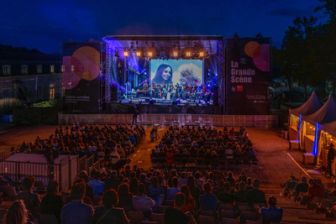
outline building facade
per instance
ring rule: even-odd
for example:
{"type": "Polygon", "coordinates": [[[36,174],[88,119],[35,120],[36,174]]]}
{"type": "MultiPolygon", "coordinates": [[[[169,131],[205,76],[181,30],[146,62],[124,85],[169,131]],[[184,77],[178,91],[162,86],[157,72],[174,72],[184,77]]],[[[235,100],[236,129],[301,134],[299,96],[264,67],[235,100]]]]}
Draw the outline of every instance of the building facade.
{"type": "Polygon", "coordinates": [[[25,53],[23,58],[21,53],[19,53],[14,50],[11,50],[15,52],[11,54],[5,53],[0,57],[0,110],[4,108],[9,108],[16,104],[30,104],[42,101],[51,100],[59,98],[62,96],[61,78],[62,69],[61,60],[57,56],[53,57],[39,53],[37,57],[35,52],[29,52],[29,50],[23,50],[25,53]]]}

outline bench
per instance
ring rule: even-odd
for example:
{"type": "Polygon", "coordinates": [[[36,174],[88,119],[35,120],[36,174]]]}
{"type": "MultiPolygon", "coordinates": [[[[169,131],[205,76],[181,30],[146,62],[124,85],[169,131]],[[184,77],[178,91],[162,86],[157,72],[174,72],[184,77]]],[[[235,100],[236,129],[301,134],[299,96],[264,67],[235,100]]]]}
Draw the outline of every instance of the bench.
{"type": "Polygon", "coordinates": [[[289,150],[295,149],[299,149],[300,148],[300,144],[299,140],[290,140],[289,143],[289,150]]]}
{"type": "Polygon", "coordinates": [[[303,164],[308,165],[314,164],[315,160],[315,156],[311,153],[304,153],[303,156],[303,164]]]}

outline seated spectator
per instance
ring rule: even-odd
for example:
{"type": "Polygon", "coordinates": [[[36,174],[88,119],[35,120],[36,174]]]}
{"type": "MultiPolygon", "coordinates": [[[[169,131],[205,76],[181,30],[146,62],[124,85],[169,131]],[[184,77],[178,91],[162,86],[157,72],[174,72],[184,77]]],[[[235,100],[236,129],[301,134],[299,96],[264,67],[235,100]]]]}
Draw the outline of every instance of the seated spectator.
{"type": "Polygon", "coordinates": [[[233,173],[232,172],[228,172],[227,174],[226,181],[231,184],[234,184],[235,180],[233,176],[233,173]]]}
{"type": "Polygon", "coordinates": [[[17,200],[10,206],[5,216],[5,224],[24,224],[28,223],[28,213],[23,200],[17,200]]]}
{"type": "Polygon", "coordinates": [[[131,210],[133,209],[132,202],[132,197],[133,197],[129,190],[129,185],[126,183],[122,183],[124,184],[119,185],[118,190],[119,203],[119,207],[123,208],[127,211],[131,210]]]}
{"type": "Polygon", "coordinates": [[[297,184],[297,181],[295,177],[293,176],[291,176],[289,180],[284,184],[284,194],[285,196],[289,196],[290,194],[295,188],[297,184]]]}
{"type": "Polygon", "coordinates": [[[277,201],[275,197],[270,197],[268,201],[268,208],[262,208],[261,210],[262,222],[263,224],[280,223],[282,220],[283,213],[283,209],[277,207],[277,201]]]}
{"type": "Polygon", "coordinates": [[[53,181],[50,181],[48,184],[47,190],[47,194],[43,197],[41,202],[40,209],[41,214],[54,215],[54,216],[60,223],[60,213],[63,206],[63,201],[61,196],[59,195],[58,194],[58,186],[57,182],[53,181]]]}
{"type": "Polygon", "coordinates": [[[150,196],[155,202],[155,206],[160,206],[162,204],[163,198],[163,190],[161,186],[159,186],[158,179],[157,177],[153,177],[152,176],[150,185],[148,187],[148,196],[150,196]]]}
{"type": "Polygon", "coordinates": [[[166,190],[166,200],[172,201],[173,200],[174,200],[176,193],[180,191],[180,189],[178,187],[178,179],[176,177],[172,177],[174,178],[168,180],[168,188],[166,190]]]}
{"type": "Polygon", "coordinates": [[[324,197],[325,190],[323,185],[320,179],[315,179],[317,180],[312,181],[312,185],[309,187],[308,192],[308,196],[310,201],[316,200],[320,199],[324,197]]]}
{"type": "Polygon", "coordinates": [[[229,183],[221,181],[218,189],[216,193],[217,196],[220,201],[224,203],[231,203],[233,202],[235,198],[233,194],[229,183]]]}
{"type": "Polygon", "coordinates": [[[247,202],[247,189],[246,191],[247,186],[245,182],[238,182],[236,188],[237,188],[235,193],[234,195],[236,200],[240,202],[247,202]]]}
{"type": "Polygon", "coordinates": [[[99,172],[95,169],[94,168],[91,172],[91,180],[89,180],[88,185],[89,186],[92,188],[94,196],[94,197],[98,198],[96,197],[102,196],[102,195],[104,191],[104,182],[102,182],[99,178],[99,172]]]}
{"type": "Polygon", "coordinates": [[[2,196],[7,199],[12,200],[16,198],[17,194],[14,186],[11,185],[4,177],[0,176],[0,192],[4,193],[3,194],[2,196]]]}
{"type": "Polygon", "coordinates": [[[183,210],[184,210],[185,206],[185,195],[182,193],[177,193],[175,197],[174,203],[174,207],[170,207],[166,208],[164,215],[164,223],[167,224],[196,224],[196,222],[194,218],[190,212],[185,213],[183,210]]]}
{"type": "Polygon", "coordinates": [[[206,183],[204,186],[205,193],[204,194],[200,196],[200,210],[211,211],[209,210],[214,211],[217,209],[217,205],[218,201],[216,195],[212,193],[212,188],[210,183],[206,183]]]}
{"type": "Polygon", "coordinates": [[[148,211],[152,211],[152,209],[155,205],[155,201],[149,197],[145,194],[145,185],[142,183],[141,182],[138,186],[138,191],[137,195],[133,196],[133,200],[132,201],[133,207],[135,210],[144,212],[148,211]]]}
{"type": "Polygon", "coordinates": [[[40,200],[39,196],[35,193],[33,193],[33,188],[35,181],[34,177],[30,177],[32,176],[25,178],[22,183],[23,191],[18,194],[17,198],[23,200],[28,211],[28,214],[29,220],[34,221],[38,220],[39,216],[40,200]]]}
{"type": "Polygon", "coordinates": [[[192,195],[191,194],[191,193],[188,186],[187,185],[183,185],[181,188],[181,192],[184,194],[185,198],[185,205],[183,211],[186,212],[194,212],[196,208],[195,201],[192,195]]]}
{"type": "Polygon", "coordinates": [[[94,196],[93,190],[91,186],[88,185],[89,179],[88,173],[84,170],[80,172],[79,177],[79,182],[83,182],[85,185],[85,196],[84,201],[87,203],[91,204],[93,200],[94,196]]]}
{"type": "Polygon", "coordinates": [[[129,222],[128,217],[127,217],[124,209],[116,207],[119,203],[119,199],[117,194],[115,190],[109,190],[104,193],[103,200],[103,207],[96,208],[96,212],[93,219],[93,223],[100,224],[128,224],[129,222]]]}
{"type": "Polygon", "coordinates": [[[114,166],[115,165],[120,161],[121,157],[118,151],[118,150],[122,150],[120,149],[121,147],[120,145],[116,145],[114,149],[111,151],[110,156],[111,162],[114,166]]]}
{"type": "Polygon", "coordinates": [[[266,199],[265,194],[263,191],[259,190],[260,183],[259,180],[256,180],[253,182],[252,189],[248,190],[247,193],[247,201],[250,205],[259,204],[264,204],[266,203],[266,199]]]}
{"type": "Polygon", "coordinates": [[[187,186],[188,186],[192,196],[193,196],[193,198],[195,202],[195,207],[198,208],[199,208],[199,197],[201,193],[200,188],[196,186],[194,177],[193,176],[189,176],[187,182],[187,186]]]}
{"type": "Polygon", "coordinates": [[[300,195],[300,194],[305,193],[309,192],[308,191],[309,186],[307,180],[307,178],[306,177],[302,177],[300,182],[296,185],[294,195],[295,199],[297,200],[300,195]]]}
{"type": "Polygon", "coordinates": [[[92,223],[93,213],[93,208],[89,205],[84,203],[83,201],[85,194],[85,185],[83,182],[79,182],[74,184],[71,190],[71,196],[72,200],[62,208],[61,213],[61,223],[64,224],[75,224],[79,223],[84,224],[88,224],[92,223]]]}

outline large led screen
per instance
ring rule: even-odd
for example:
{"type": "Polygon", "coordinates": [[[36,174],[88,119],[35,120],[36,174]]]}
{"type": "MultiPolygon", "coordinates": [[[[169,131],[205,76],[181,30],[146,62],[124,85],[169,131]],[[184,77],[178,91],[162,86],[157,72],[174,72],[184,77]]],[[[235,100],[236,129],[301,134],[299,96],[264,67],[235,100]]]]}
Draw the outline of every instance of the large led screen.
{"type": "Polygon", "coordinates": [[[157,85],[169,85],[171,84],[175,85],[177,84],[185,86],[199,86],[203,84],[203,61],[195,59],[152,59],[150,62],[150,75],[151,83],[157,85]]]}

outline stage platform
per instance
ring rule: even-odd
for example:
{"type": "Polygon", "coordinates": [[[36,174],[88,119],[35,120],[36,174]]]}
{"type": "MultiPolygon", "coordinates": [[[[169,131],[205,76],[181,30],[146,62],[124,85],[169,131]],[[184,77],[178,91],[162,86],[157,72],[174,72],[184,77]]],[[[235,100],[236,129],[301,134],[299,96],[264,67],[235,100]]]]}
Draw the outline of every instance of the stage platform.
{"type": "MultiPolygon", "coordinates": [[[[146,125],[165,125],[163,126],[176,125],[180,126],[183,125],[208,126],[225,127],[223,126],[234,127],[238,127],[242,126],[247,127],[270,128],[278,126],[278,121],[277,116],[271,115],[223,115],[201,114],[141,114],[137,116],[137,124],[146,125]]],[[[133,118],[133,114],[65,114],[59,113],[58,118],[59,124],[132,124],[133,118]]]]}
{"type": "Polygon", "coordinates": [[[178,99],[174,100],[170,99],[154,98],[146,97],[138,97],[140,98],[124,99],[120,101],[121,104],[125,104],[148,105],[163,105],[167,106],[168,105],[187,106],[206,106],[213,105],[213,100],[211,100],[207,102],[205,100],[185,99],[178,99]]]}

